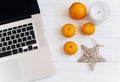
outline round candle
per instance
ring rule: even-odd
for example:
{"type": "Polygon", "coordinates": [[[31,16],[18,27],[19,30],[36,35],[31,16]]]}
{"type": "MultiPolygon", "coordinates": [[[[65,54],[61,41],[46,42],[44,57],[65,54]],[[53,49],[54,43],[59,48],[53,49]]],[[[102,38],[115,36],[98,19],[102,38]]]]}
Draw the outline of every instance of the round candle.
{"type": "Polygon", "coordinates": [[[110,15],[110,8],[107,4],[107,3],[101,1],[97,1],[93,3],[90,7],[89,11],[89,15],[88,16],[90,20],[96,24],[100,24],[107,19],[110,15]]]}

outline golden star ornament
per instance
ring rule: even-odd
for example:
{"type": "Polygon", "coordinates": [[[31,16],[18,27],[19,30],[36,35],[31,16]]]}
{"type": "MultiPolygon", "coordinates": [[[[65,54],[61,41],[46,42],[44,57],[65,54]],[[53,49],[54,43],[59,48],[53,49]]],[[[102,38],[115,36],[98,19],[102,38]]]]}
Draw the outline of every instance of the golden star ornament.
{"type": "Polygon", "coordinates": [[[107,60],[100,55],[99,54],[99,48],[101,47],[98,43],[97,45],[93,46],[95,47],[89,48],[84,45],[81,45],[81,48],[83,52],[83,54],[78,60],[78,62],[87,62],[89,65],[91,71],[94,71],[95,66],[96,62],[104,62],[107,60]]]}

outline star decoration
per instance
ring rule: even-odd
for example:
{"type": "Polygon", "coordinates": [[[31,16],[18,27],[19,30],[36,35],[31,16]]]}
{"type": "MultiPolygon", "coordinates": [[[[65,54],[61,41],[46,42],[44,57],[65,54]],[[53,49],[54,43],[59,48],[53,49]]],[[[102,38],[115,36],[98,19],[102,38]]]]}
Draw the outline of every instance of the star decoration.
{"type": "Polygon", "coordinates": [[[94,69],[96,62],[105,62],[106,61],[104,57],[103,59],[103,57],[99,55],[99,48],[101,47],[98,43],[97,45],[93,46],[95,47],[89,48],[84,45],[81,45],[81,48],[83,52],[83,55],[79,58],[78,62],[87,62],[89,65],[91,71],[94,71],[94,69]]]}

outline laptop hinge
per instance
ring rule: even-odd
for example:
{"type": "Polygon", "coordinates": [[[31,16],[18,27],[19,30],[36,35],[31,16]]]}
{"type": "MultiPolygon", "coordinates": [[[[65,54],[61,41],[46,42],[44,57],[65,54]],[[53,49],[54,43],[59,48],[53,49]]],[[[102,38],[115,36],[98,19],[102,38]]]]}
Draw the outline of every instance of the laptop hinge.
{"type": "Polygon", "coordinates": [[[24,16],[18,17],[17,17],[3,21],[0,21],[0,25],[9,23],[21,20],[31,18],[33,16],[29,15],[24,16]]]}

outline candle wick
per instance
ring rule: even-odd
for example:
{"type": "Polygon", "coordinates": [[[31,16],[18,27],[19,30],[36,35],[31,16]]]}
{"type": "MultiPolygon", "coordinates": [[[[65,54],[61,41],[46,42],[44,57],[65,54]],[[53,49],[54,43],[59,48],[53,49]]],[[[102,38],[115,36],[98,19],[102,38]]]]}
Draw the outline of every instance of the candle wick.
{"type": "Polygon", "coordinates": [[[101,13],[101,11],[98,11],[98,13],[101,13]]]}

